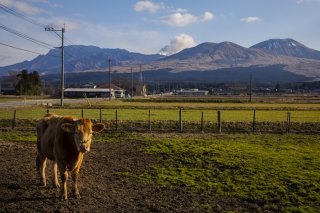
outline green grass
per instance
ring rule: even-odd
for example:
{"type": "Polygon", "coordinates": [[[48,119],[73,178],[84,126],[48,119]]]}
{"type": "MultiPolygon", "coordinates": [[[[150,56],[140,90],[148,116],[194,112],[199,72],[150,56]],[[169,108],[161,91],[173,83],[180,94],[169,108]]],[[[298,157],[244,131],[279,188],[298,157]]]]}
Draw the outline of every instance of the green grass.
{"type": "Polygon", "coordinates": [[[319,210],[320,196],[320,136],[291,135],[287,136],[277,135],[239,135],[213,136],[203,138],[191,135],[184,137],[152,139],[150,146],[142,151],[159,157],[159,164],[154,166],[143,175],[138,177],[141,181],[154,182],[168,186],[185,187],[191,190],[201,191],[217,198],[233,199],[256,206],[257,210],[284,212],[300,211],[315,212],[319,210]]]}
{"type": "Polygon", "coordinates": [[[21,142],[36,142],[36,133],[34,132],[28,132],[30,131],[23,132],[11,131],[9,132],[0,132],[0,140],[6,141],[21,142]]]}
{"type": "MultiPolygon", "coordinates": [[[[239,121],[244,122],[251,122],[253,118],[253,110],[221,110],[222,121],[229,122],[235,122],[239,121]]],[[[203,110],[182,110],[183,121],[200,121],[202,111],[204,114],[204,121],[217,121],[217,110],[211,110],[205,109],[203,110]]],[[[149,109],[118,109],[118,120],[128,121],[139,120],[148,120],[149,116],[149,109]]],[[[316,110],[299,110],[297,111],[291,111],[291,122],[320,122],[320,111],[316,110]]],[[[287,117],[287,111],[281,110],[256,110],[256,121],[286,121],[287,117]]],[[[155,121],[160,120],[179,120],[179,110],[175,109],[150,109],[151,116],[151,120],[155,121]]],[[[18,119],[40,119],[46,112],[46,108],[36,107],[22,108],[17,110],[16,117],[18,119]]],[[[77,117],[81,117],[82,113],[81,109],[50,109],[50,111],[60,115],[71,115],[77,117]]],[[[100,114],[99,109],[83,109],[83,116],[93,119],[100,119],[100,114]]],[[[116,109],[102,109],[102,120],[115,120],[116,116],[116,109]]],[[[2,109],[0,112],[0,119],[11,119],[13,116],[13,109],[2,109]]]]}
{"type": "MultiPolygon", "coordinates": [[[[167,108],[176,109],[182,107],[188,109],[195,109],[199,108],[204,109],[231,109],[268,109],[266,110],[273,109],[278,109],[276,110],[283,109],[287,110],[302,109],[308,109],[319,110],[320,108],[319,103],[306,103],[300,102],[291,103],[271,102],[256,102],[250,103],[246,102],[240,103],[235,102],[233,103],[224,102],[220,103],[211,102],[201,102],[201,100],[189,101],[189,99],[181,99],[180,101],[170,102],[161,102],[155,101],[158,99],[132,99],[132,103],[131,101],[114,100],[112,101],[102,101],[95,103],[93,102],[91,106],[111,108],[148,108],[146,109],[153,108],[167,108]]],[[[85,107],[90,106],[86,103],[82,104],[70,105],[71,106],[85,107]]]]}

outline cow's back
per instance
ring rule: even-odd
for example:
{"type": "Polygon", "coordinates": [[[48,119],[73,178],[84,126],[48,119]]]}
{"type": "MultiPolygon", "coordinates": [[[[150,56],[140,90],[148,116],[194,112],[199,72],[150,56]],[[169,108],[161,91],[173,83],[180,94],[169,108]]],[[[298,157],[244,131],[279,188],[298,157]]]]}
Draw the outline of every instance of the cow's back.
{"type": "Polygon", "coordinates": [[[53,150],[56,132],[59,122],[62,118],[63,117],[52,114],[46,114],[39,122],[37,126],[37,132],[38,136],[37,140],[38,146],[38,151],[40,152],[46,157],[52,160],[54,160],[53,150]]]}

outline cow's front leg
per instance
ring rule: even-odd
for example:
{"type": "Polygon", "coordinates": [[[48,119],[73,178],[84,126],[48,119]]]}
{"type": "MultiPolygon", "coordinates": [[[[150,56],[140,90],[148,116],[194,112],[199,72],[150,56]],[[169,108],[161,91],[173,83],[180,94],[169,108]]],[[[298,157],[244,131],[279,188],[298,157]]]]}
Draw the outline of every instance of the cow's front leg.
{"type": "Polygon", "coordinates": [[[58,168],[57,163],[55,160],[53,163],[53,184],[55,188],[59,188],[60,186],[58,179],[57,172],[58,168]]]}
{"type": "Polygon", "coordinates": [[[46,177],[45,173],[46,165],[46,157],[45,157],[39,153],[37,155],[36,164],[40,180],[40,187],[45,187],[46,185],[46,177]]]}
{"type": "Polygon", "coordinates": [[[60,171],[62,185],[61,190],[61,195],[60,195],[62,200],[66,200],[68,199],[67,192],[67,185],[68,173],[66,167],[66,165],[61,162],[58,162],[59,171],[60,171]]]}
{"type": "Polygon", "coordinates": [[[73,193],[74,197],[78,199],[81,198],[80,194],[78,190],[78,186],[77,184],[79,175],[79,171],[75,170],[77,171],[73,171],[71,174],[73,182],[73,193]]]}

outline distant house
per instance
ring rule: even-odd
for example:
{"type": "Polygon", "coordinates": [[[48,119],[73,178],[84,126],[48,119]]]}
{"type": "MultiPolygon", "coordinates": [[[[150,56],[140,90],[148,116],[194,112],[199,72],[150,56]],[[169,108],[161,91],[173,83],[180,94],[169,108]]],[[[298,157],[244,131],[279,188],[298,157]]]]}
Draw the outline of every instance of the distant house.
{"type": "Polygon", "coordinates": [[[98,87],[94,84],[90,82],[85,84],[84,84],[79,87],[81,88],[94,88],[98,87]]]}
{"type": "Polygon", "coordinates": [[[204,90],[192,89],[187,90],[181,89],[182,90],[178,90],[173,93],[176,95],[191,96],[205,96],[209,94],[209,91],[204,90]]]}
{"type": "Polygon", "coordinates": [[[1,94],[4,95],[16,95],[17,93],[16,94],[16,89],[13,87],[0,87],[0,96],[1,94]]]}

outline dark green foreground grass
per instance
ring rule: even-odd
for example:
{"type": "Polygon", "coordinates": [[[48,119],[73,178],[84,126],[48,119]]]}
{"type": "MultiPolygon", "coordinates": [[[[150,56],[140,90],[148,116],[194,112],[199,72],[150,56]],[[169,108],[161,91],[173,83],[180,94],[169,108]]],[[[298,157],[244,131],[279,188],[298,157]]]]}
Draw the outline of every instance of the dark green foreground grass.
{"type": "MultiPolygon", "coordinates": [[[[117,174],[117,175],[147,184],[158,184],[175,189],[182,189],[194,193],[198,193],[206,196],[205,203],[200,204],[194,203],[195,208],[203,208],[210,211],[213,205],[225,207],[229,205],[234,206],[227,209],[236,211],[240,209],[250,212],[254,211],[289,212],[320,212],[320,135],[265,135],[243,134],[224,135],[210,134],[159,134],[119,133],[109,134],[102,133],[94,135],[95,143],[105,142],[115,143],[141,141],[144,145],[140,152],[154,156],[157,160],[157,164],[149,165],[149,169],[141,173],[129,173],[125,171],[117,174]]],[[[35,133],[0,132],[0,140],[21,141],[35,141],[35,133]]]]}
{"type": "Polygon", "coordinates": [[[175,137],[168,136],[160,139],[155,139],[142,151],[159,157],[159,162],[143,175],[138,177],[141,181],[154,182],[167,186],[182,187],[202,192],[220,200],[224,199],[232,202],[237,201],[241,205],[245,205],[258,211],[293,212],[320,212],[320,136],[282,135],[235,135],[213,136],[179,135],[175,137]]]}

